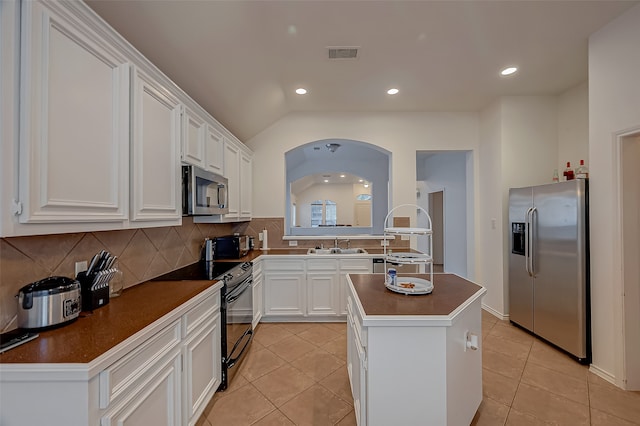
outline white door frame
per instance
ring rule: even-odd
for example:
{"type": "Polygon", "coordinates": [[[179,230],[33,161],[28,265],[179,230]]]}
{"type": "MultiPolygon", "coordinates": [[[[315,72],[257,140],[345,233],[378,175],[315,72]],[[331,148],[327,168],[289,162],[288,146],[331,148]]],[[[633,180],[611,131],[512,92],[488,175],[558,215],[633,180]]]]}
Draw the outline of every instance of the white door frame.
{"type": "Polygon", "coordinates": [[[619,351],[616,355],[616,384],[626,390],[640,390],[640,306],[638,302],[640,298],[640,261],[637,257],[640,252],[640,223],[638,223],[638,208],[640,204],[637,200],[637,195],[633,197],[626,195],[625,184],[631,187],[633,191],[638,191],[638,185],[632,185],[639,179],[640,171],[637,167],[637,161],[640,157],[640,126],[617,134],[614,138],[614,179],[617,217],[615,226],[617,237],[614,242],[614,258],[617,263],[614,267],[621,279],[612,279],[615,300],[620,302],[614,303],[614,327],[623,331],[616,336],[617,341],[615,346],[619,351]],[[627,210],[630,214],[624,215],[627,210]],[[633,159],[637,160],[632,164],[633,159]]]}

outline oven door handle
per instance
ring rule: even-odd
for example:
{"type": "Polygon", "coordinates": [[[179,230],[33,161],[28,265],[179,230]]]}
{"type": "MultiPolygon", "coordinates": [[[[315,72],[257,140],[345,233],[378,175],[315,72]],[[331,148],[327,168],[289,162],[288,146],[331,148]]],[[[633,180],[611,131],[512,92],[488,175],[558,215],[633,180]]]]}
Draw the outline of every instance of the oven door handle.
{"type": "Polygon", "coordinates": [[[253,335],[253,328],[248,328],[243,334],[239,340],[235,343],[231,351],[227,360],[227,368],[233,367],[238,360],[242,357],[242,355],[248,346],[252,339],[253,335]],[[234,353],[240,344],[246,337],[246,341],[242,348],[236,357],[232,357],[234,353]]]}
{"type": "Polygon", "coordinates": [[[244,281],[235,288],[226,297],[226,303],[228,304],[232,303],[238,299],[242,295],[246,289],[251,287],[252,281],[252,277],[250,276],[244,281]]]}

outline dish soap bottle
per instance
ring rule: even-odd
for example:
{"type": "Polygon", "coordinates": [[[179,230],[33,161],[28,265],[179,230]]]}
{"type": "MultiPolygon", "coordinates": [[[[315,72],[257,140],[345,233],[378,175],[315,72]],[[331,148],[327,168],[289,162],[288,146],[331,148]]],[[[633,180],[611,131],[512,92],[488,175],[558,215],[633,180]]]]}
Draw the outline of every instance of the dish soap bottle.
{"type": "Polygon", "coordinates": [[[570,162],[567,162],[566,168],[563,173],[563,177],[565,181],[572,180],[575,178],[574,172],[572,168],[571,170],[570,162]]]}
{"type": "Polygon", "coordinates": [[[552,178],[552,182],[554,183],[558,183],[559,181],[558,169],[554,169],[553,177],[552,178]]]}
{"type": "Polygon", "coordinates": [[[584,160],[580,160],[580,165],[576,170],[576,178],[581,179],[587,179],[589,176],[589,172],[588,167],[584,164],[584,160]]]}

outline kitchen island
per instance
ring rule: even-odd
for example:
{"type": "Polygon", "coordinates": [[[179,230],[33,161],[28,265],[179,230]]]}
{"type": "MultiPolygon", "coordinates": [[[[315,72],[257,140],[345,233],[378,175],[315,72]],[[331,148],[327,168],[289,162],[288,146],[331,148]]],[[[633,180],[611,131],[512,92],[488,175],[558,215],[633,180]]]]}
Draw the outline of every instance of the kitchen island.
{"type": "MultiPolygon", "coordinates": [[[[348,330],[347,335],[348,361],[347,365],[358,424],[370,426],[400,424],[404,426],[419,425],[469,425],[482,401],[481,321],[481,297],[486,292],[485,288],[453,274],[434,274],[434,291],[428,295],[407,296],[389,291],[384,284],[384,274],[350,274],[348,278],[347,301],[348,330]]],[[[427,278],[423,275],[412,274],[417,278],[427,278]]]]}

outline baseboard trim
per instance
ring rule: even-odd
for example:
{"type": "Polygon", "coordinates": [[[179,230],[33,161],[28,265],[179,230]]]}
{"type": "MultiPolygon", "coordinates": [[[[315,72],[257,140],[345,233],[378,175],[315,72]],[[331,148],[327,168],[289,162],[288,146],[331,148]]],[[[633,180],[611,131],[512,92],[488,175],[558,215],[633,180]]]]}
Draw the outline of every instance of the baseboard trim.
{"type": "Polygon", "coordinates": [[[499,319],[504,321],[508,321],[509,319],[509,315],[505,315],[499,312],[487,305],[483,304],[482,305],[482,309],[486,311],[499,319]]]}
{"type": "Polygon", "coordinates": [[[593,364],[592,363],[589,367],[589,371],[606,381],[617,387],[619,387],[617,383],[616,382],[615,376],[612,375],[608,372],[604,370],[593,364]]]}

